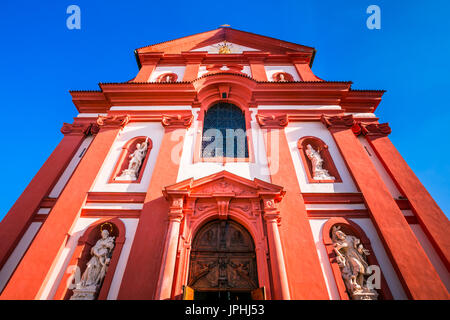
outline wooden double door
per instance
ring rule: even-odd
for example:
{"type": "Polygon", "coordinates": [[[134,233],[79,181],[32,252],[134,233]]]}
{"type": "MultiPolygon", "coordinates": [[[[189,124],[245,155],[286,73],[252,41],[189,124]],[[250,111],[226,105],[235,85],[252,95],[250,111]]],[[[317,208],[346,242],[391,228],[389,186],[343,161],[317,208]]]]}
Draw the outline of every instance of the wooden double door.
{"type": "Polygon", "coordinates": [[[184,289],[184,299],[209,300],[226,300],[231,301],[256,299],[261,300],[265,298],[265,288],[259,288],[258,281],[255,247],[251,235],[243,226],[231,220],[215,220],[202,227],[194,238],[191,252],[188,285],[184,289]]]}

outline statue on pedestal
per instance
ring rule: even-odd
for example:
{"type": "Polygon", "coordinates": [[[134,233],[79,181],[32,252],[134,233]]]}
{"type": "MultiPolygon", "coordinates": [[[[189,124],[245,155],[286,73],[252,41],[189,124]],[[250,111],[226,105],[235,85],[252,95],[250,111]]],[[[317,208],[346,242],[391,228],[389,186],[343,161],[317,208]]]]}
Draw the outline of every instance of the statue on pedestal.
{"type": "Polygon", "coordinates": [[[323,165],[324,161],[320,155],[320,153],[313,148],[309,143],[306,148],[305,152],[307,156],[310,160],[312,165],[312,175],[314,180],[335,180],[335,177],[331,176],[326,169],[323,168],[323,165]]]}
{"type": "Polygon", "coordinates": [[[142,143],[138,143],[134,152],[129,155],[130,160],[127,169],[123,170],[120,176],[116,177],[115,180],[129,180],[133,181],[138,179],[138,175],[142,165],[142,162],[146,155],[148,147],[148,138],[142,143]]]}
{"type": "Polygon", "coordinates": [[[365,257],[370,254],[368,250],[364,248],[359,239],[353,236],[347,235],[336,226],[332,227],[332,240],[334,244],[334,251],[336,254],[336,259],[341,270],[343,280],[352,300],[377,300],[378,294],[374,289],[368,287],[365,278],[371,274],[367,271],[369,266],[365,257]]]}
{"type": "Polygon", "coordinates": [[[108,230],[104,229],[101,232],[101,237],[91,249],[90,252],[92,257],[88,262],[79,282],[75,284],[75,288],[72,295],[71,300],[94,300],[98,293],[110,262],[115,243],[115,236],[110,236],[108,230]]]}

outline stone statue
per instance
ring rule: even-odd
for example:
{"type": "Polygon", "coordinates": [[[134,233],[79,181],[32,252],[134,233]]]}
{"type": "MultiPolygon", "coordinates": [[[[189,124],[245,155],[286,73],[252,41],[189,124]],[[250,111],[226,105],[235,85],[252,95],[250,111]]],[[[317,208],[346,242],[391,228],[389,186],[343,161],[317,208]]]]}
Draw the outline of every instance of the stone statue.
{"type": "Polygon", "coordinates": [[[286,80],[284,75],[282,72],[280,75],[279,73],[279,77],[278,81],[280,82],[284,82],[288,81],[286,80]]]}
{"type": "Polygon", "coordinates": [[[79,282],[75,284],[75,288],[72,295],[71,300],[94,300],[100,288],[109,264],[115,244],[115,237],[109,235],[109,231],[105,229],[101,231],[101,237],[91,249],[90,252],[92,257],[88,262],[85,270],[79,282]]]}
{"type": "Polygon", "coordinates": [[[336,259],[340,268],[343,280],[352,300],[377,300],[378,294],[375,289],[368,288],[365,278],[371,274],[367,271],[369,266],[365,257],[370,254],[368,250],[364,248],[359,239],[353,236],[347,235],[336,226],[332,227],[332,239],[334,246],[334,251],[336,254],[336,259]]]}
{"type": "Polygon", "coordinates": [[[324,161],[320,155],[318,151],[314,150],[314,149],[309,143],[306,148],[305,152],[307,156],[310,160],[312,165],[312,169],[313,179],[316,180],[335,180],[335,177],[331,176],[326,169],[323,168],[323,165],[324,161]]]}
{"type": "Polygon", "coordinates": [[[147,152],[148,146],[148,138],[142,143],[138,143],[134,152],[129,156],[130,160],[127,169],[123,170],[122,174],[114,180],[133,180],[131,181],[137,180],[139,171],[142,165],[142,162],[147,152]]]}

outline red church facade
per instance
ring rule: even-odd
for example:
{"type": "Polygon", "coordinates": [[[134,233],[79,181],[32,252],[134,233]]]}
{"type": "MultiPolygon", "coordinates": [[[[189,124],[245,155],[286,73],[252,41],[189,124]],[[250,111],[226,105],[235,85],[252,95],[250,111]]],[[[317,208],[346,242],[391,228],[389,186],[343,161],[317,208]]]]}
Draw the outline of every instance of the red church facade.
{"type": "Polygon", "coordinates": [[[79,114],[72,123],[64,123],[61,131],[64,137],[0,224],[0,299],[111,299],[283,299],[341,299],[448,299],[450,286],[449,261],[450,252],[449,221],[389,140],[390,128],[387,123],[380,123],[374,112],[381,101],[383,90],[352,90],[350,82],[332,82],[320,79],[311,70],[316,49],[259,35],[224,27],[218,29],[134,50],[140,71],[133,80],[121,83],[101,83],[99,91],[70,91],[79,114]]]}

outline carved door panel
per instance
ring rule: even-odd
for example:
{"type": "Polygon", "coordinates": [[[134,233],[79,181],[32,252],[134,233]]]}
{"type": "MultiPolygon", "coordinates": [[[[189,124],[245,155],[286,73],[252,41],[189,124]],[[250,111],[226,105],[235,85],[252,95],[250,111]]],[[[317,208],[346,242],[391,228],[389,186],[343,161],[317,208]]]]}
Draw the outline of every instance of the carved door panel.
{"type": "Polygon", "coordinates": [[[256,289],[252,291],[251,292],[251,296],[252,300],[266,300],[266,294],[265,287],[261,287],[256,289]]]}
{"type": "Polygon", "coordinates": [[[190,269],[188,285],[197,290],[252,290],[258,288],[256,258],[253,241],[249,233],[241,225],[229,220],[223,221],[214,221],[204,226],[197,234],[193,242],[191,254],[190,269]]]}

